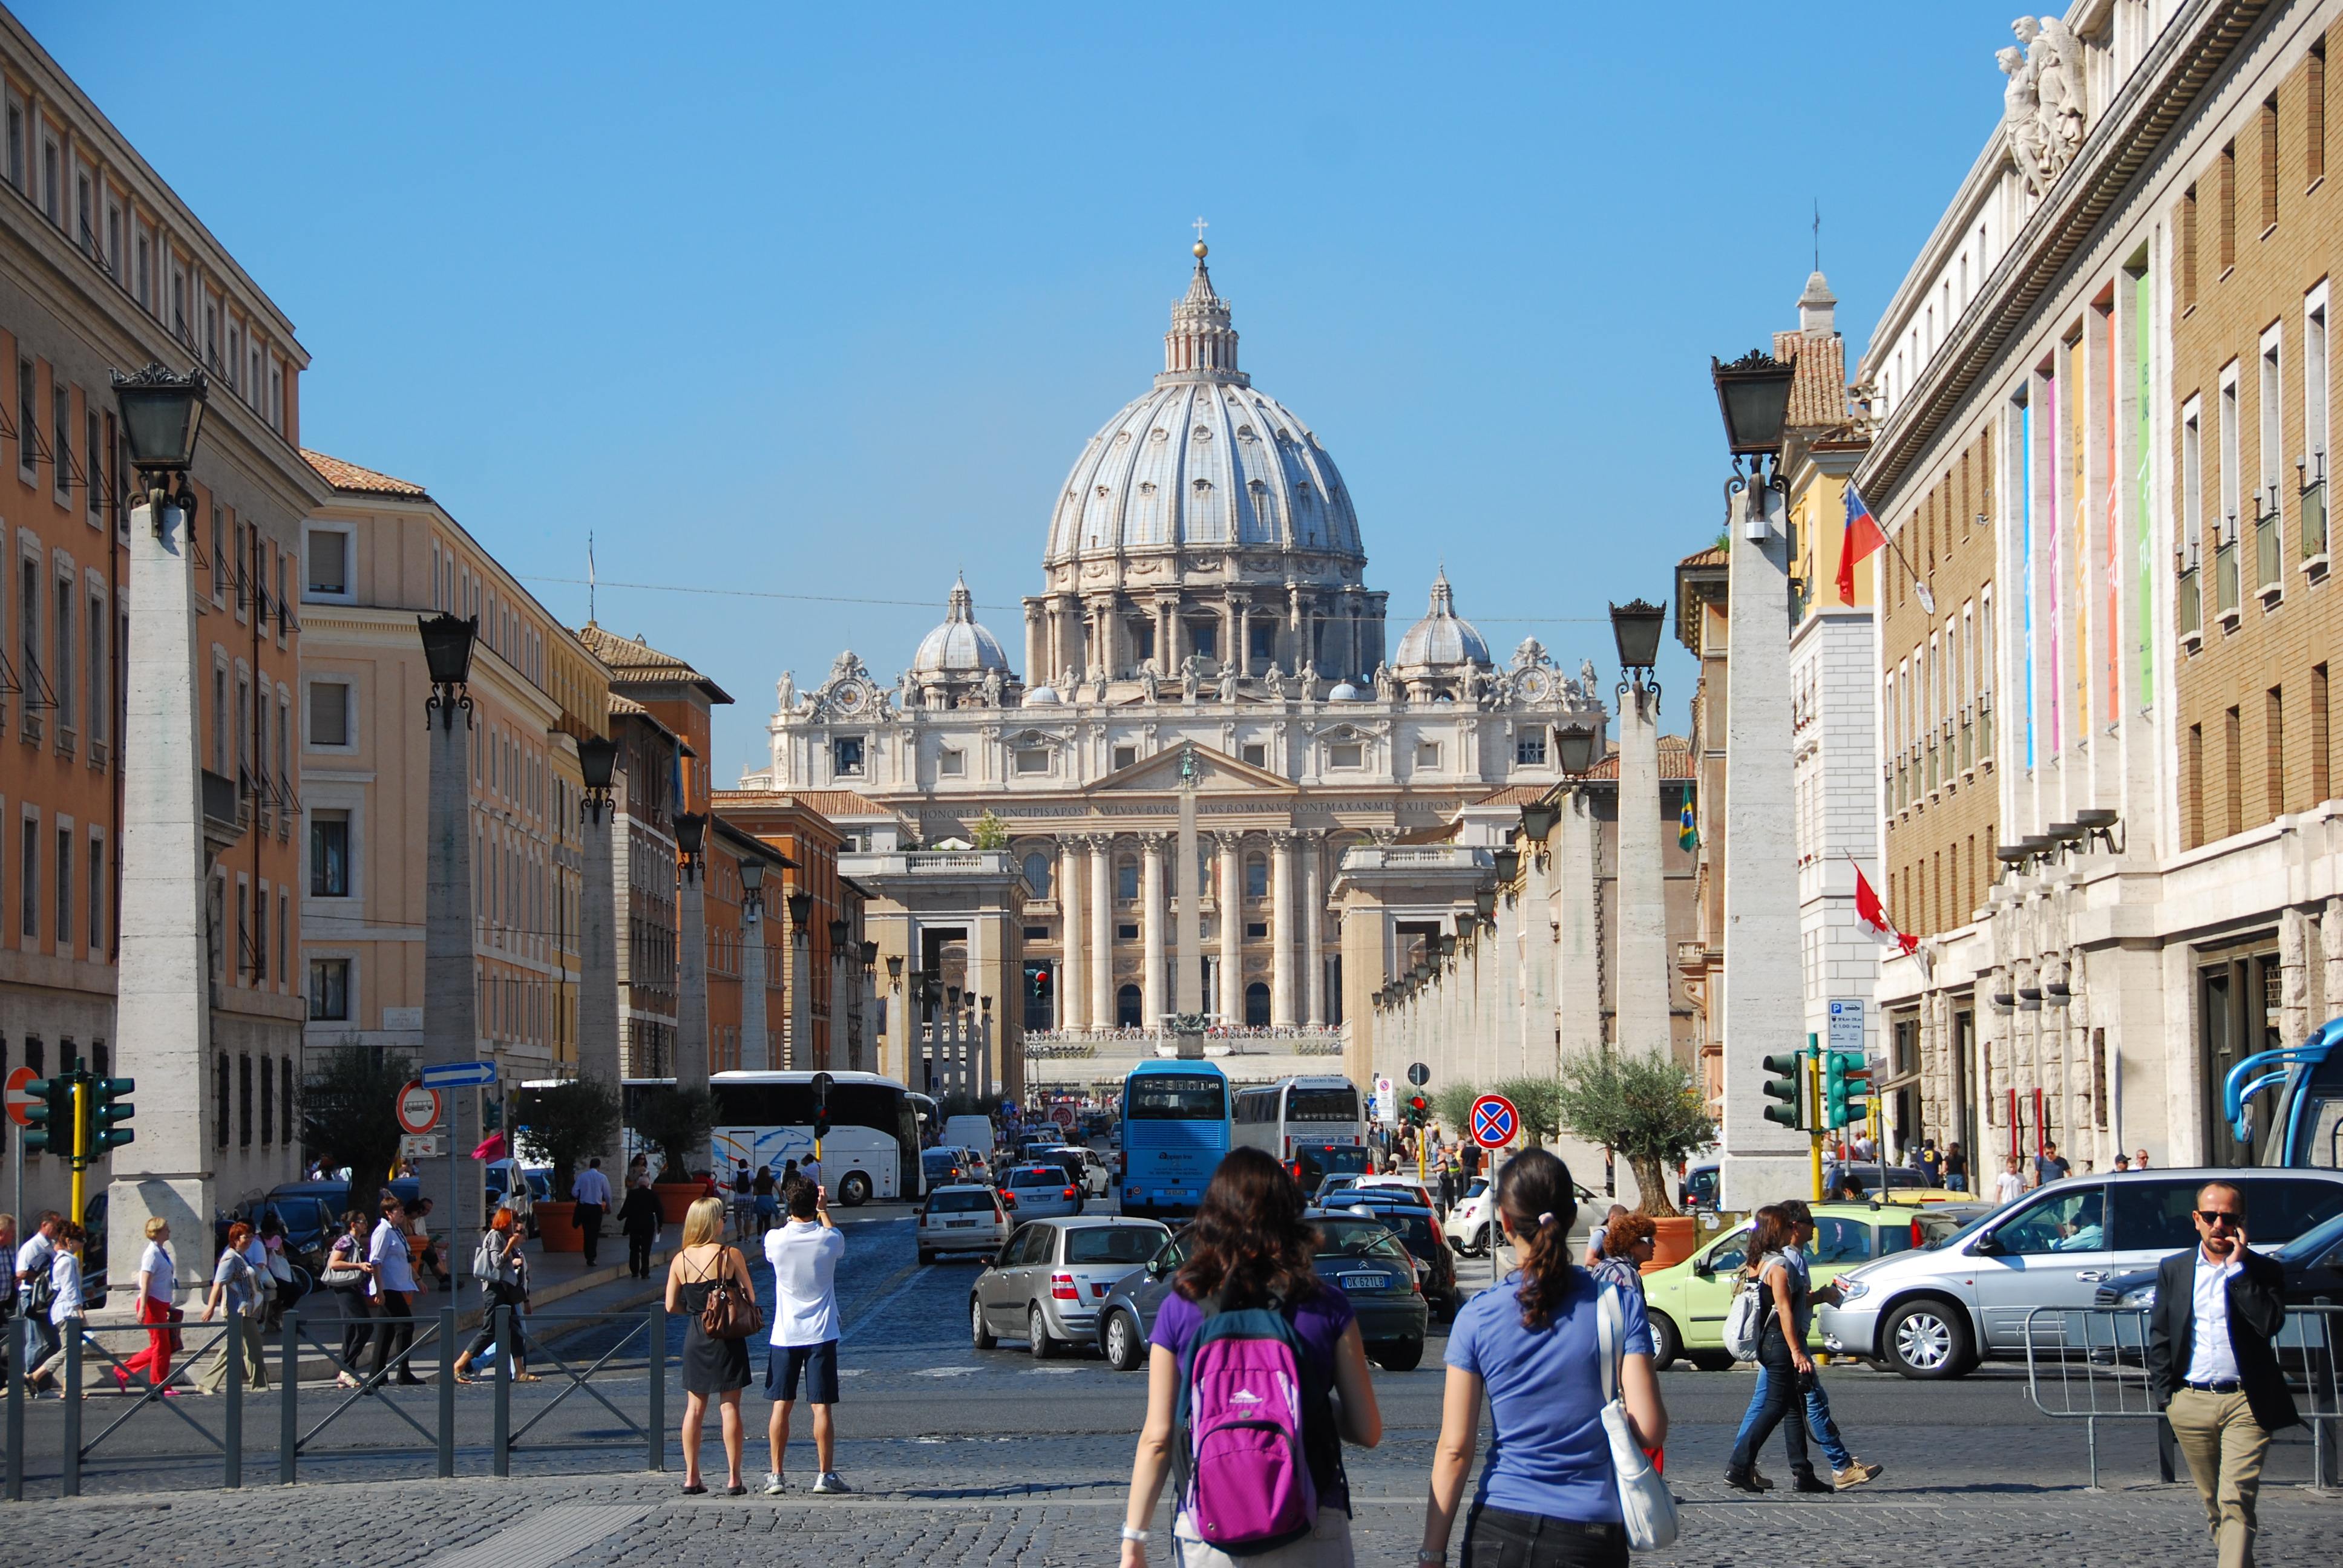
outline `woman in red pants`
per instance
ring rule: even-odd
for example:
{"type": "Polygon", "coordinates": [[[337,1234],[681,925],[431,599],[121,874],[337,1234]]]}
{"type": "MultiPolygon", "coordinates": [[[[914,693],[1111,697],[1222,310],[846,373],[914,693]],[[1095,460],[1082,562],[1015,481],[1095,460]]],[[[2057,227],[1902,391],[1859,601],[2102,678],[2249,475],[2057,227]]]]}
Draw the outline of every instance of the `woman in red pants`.
{"type": "Polygon", "coordinates": [[[174,1342],[178,1331],[173,1326],[173,1298],[176,1282],[175,1261],[166,1245],[171,1236],[166,1221],[155,1216],[146,1222],[146,1243],[138,1268],[137,1322],[149,1326],[149,1344],[116,1370],[116,1382],[126,1392],[131,1372],[144,1372],[154,1387],[166,1383],[171,1374],[174,1342]]]}

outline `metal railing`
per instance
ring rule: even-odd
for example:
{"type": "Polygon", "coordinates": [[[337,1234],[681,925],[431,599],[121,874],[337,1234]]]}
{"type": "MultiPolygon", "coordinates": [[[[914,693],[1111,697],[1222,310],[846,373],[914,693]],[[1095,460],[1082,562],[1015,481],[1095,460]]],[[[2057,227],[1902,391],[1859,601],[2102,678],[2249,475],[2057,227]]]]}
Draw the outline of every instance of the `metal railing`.
{"type": "MultiPolygon", "coordinates": [[[[2025,1322],[2028,1394],[2042,1414],[2056,1420],[2081,1420],[2085,1424],[2091,1488],[2099,1487],[2098,1424],[2104,1421],[2152,1421],[2157,1422],[2161,1478],[2174,1480],[2172,1436],[2154,1397],[2147,1367],[2149,1307],[2096,1307],[2087,1308],[2039,1307],[2028,1312],[2025,1322]]],[[[2338,1382],[2338,1353],[2343,1351],[2343,1305],[2323,1303],[2290,1308],[2273,1348],[2311,1440],[2313,1488],[2338,1485],[2338,1436],[2343,1436],[2343,1382],[2338,1382]]]]}
{"type": "Polygon", "coordinates": [[[2257,571],[2258,590],[2265,596],[2282,590],[2282,519],[2279,514],[2272,512],[2260,517],[2256,520],[2257,571]]]}
{"type": "Polygon", "coordinates": [[[2191,566],[2179,572],[2176,595],[2177,605],[2179,634],[2184,637],[2201,637],[2203,618],[2201,575],[2198,567],[2191,566]]]}
{"type": "Polygon", "coordinates": [[[2237,540],[2231,539],[2217,546],[2216,551],[2216,571],[2218,611],[2222,616],[2234,618],[2239,611],[2239,568],[2237,540]]]}
{"type": "Polygon", "coordinates": [[[2326,482],[2319,478],[2300,490],[2298,499],[2299,533],[2299,558],[2307,562],[2328,555],[2328,533],[2326,482]]]}

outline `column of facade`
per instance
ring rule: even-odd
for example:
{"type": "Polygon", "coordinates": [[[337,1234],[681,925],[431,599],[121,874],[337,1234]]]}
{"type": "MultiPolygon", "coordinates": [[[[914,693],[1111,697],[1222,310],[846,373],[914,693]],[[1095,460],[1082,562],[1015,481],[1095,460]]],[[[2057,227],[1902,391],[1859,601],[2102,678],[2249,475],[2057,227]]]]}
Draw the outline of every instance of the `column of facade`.
{"type": "Polygon", "coordinates": [[[1242,847],[1242,835],[1224,832],[1217,836],[1220,897],[1219,907],[1222,980],[1218,1005],[1224,1024],[1238,1025],[1243,1022],[1243,985],[1242,944],[1244,922],[1242,847]]]}
{"type": "Polygon", "coordinates": [[[1488,1018],[1492,1056],[1497,1064],[1495,1080],[1524,1074],[1528,1070],[1523,1050],[1523,999],[1521,984],[1521,933],[1525,913],[1510,893],[1501,889],[1496,915],[1497,927],[1489,936],[1492,945],[1491,1009],[1488,1018]]]}
{"type": "Polygon", "coordinates": [[[679,1091],[707,1091],[709,1069],[708,976],[703,859],[695,857],[678,861],[679,961],[677,974],[678,1017],[674,1068],[679,1091]]]}
{"type": "Polygon", "coordinates": [[[1025,668],[1031,684],[1043,684],[1049,678],[1043,672],[1048,664],[1048,638],[1046,628],[1047,610],[1044,605],[1029,603],[1025,609],[1025,668]]]}
{"type": "Polygon", "coordinates": [[[1561,1060],[1597,1050],[1604,1043],[1601,1013],[1603,980],[1595,897],[1596,878],[1595,853],[1599,829],[1589,794],[1582,789],[1570,792],[1557,828],[1562,841],[1554,853],[1560,930],[1557,935],[1554,985],[1556,1008],[1557,1053],[1561,1060]]]}
{"type": "Polygon", "coordinates": [[[1554,928],[1550,847],[1524,839],[1523,842],[1523,890],[1515,910],[1520,930],[1523,1000],[1520,1040],[1522,1070],[1526,1076],[1552,1076],[1556,1064],[1553,980],[1558,947],[1554,928]]]}
{"type": "Polygon", "coordinates": [[[1250,674],[1250,619],[1252,608],[1248,598],[1239,598],[1235,599],[1233,626],[1235,641],[1225,658],[1229,667],[1240,674],[1250,674]]]}
{"type": "Polygon", "coordinates": [[[1091,1028],[1112,1029],[1116,1017],[1112,966],[1113,891],[1112,839],[1106,836],[1091,836],[1085,840],[1091,861],[1090,909],[1091,1010],[1091,1028]]]}
{"type": "MultiPolygon", "coordinates": [[[[1667,952],[1657,734],[1657,699],[1639,689],[1630,689],[1619,703],[1620,740],[1617,801],[1618,887],[1621,906],[1617,921],[1619,952],[1614,969],[1614,1038],[1621,1050],[1636,1055],[1669,1050],[1671,990],[1667,952]]],[[[1788,927],[1795,943],[1795,918],[1788,927]]],[[[1791,975],[1797,974],[1794,952],[1791,975]]]]}
{"type": "Polygon", "coordinates": [[[1059,840],[1058,884],[1061,952],[1058,992],[1059,1013],[1054,1021],[1061,1029],[1082,1029],[1090,1022],[1086,1001],[1089,978],[1085,961],[1085,934],[1083,900],[1086,852],[1080,839],[1069,837],[1059,840]]]}
{"type": "Polygon", "coordinates": [[[769,1070],[771,1067],[767,1016],[766,964],[760,900],[750,900],[745,905],[741,943],[740,990],[741,1000],[740,1055],[739,1065],[743,1070],[769,1070]]]}
{"type": "Polygon", "coordinates": [[[1277,1027],[1291,1027],[1295,1023],[1293,914],[1295,836],[1291,831],[1272,832],[1271,873],[1272,966],[1272,1024],[1277,1027]]]}
{"type": "Polygon", "coordinates": [[[1142,944],[1141,1010],[1143,1026],[1151,1029],[1159,1027],[1166,1007],[1163,985],[1165,970],[1164,837],[1157,832],[1141,836],[1141,920],[1142,944]]]}
{"type": "MultiPolygon", "coordinates": [[[[790,934],[790,968],[788,1000],[790,1016],[790,1031],[788,1045],[788,1070],[810,1070],[819,1065],[813,1059],[810,1040],[811,1024],[811,978],[809,938],[804,922],[794,922],[790,934]]],[[[918,1057],[917,1030],[913,1029],[912,1060],[918,1057]]],[[[910,951],[917,953],[916,933],[910,951]]]]}
{"type": "Polygon", "coordinates": [[[1323,834],[1308,834],[1302,838],[1302,875],[1303,993],[1304,1000],[1303,1022],[1313,1028],[1323,1027],[1326,1018],[1323,939],[1324,899],[1322,889],[1323,834]]]}

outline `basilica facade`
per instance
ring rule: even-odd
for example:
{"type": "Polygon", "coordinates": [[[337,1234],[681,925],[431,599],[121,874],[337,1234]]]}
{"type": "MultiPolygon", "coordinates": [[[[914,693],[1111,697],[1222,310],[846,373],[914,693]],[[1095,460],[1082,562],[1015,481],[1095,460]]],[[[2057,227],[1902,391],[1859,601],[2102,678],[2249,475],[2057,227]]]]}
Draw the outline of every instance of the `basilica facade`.
{"type": "Polygon", "coordinates": [[[1431,586],[1424,612],[1390,646],[1384,593],[1371,588],[1355,500],[1317,432],[1240,370],[1230,307],[1215,291],[1201,243],[1187,293],[1173,306],[1161,374],[1089,438],[1051,504],[1040,593],[1023,601],[1021,675],[960,582],[950,588],[944,618],[890,682],[849,650],[809,689],[780,678],[768,767],[742,779],[748,792],[852,791],[870,809],[840,824],[856,841],[840,869],[873,891],[872,930],[917,974],[951,973],[994,1005],[1006,1070],[1012,1041],[1156,1030],[1173,1007],[1182,960],[1200,961],[1203,1006],[1229,1030],[1331,1035],[1342,1023],[1342,941],[1330,896],[1348,849],[1437,836],[1473,804],[1504,789],[1558,784],[1557,728],[1604,729],[1591,665],[1566,673],[1533,638],[1501,658],[1458,609],[1444,571],[1431,586]],[[905,890],[989,863],[1011,871],[1016,907],[978,925],[905,890]],[[1199,829],[1197,865],[1182,866],[1175,847],[1184,758],[1199,829]],[[1173,913],[1190,889],[1201,890],[1198,954],[1179,953],[1173,913]]]}

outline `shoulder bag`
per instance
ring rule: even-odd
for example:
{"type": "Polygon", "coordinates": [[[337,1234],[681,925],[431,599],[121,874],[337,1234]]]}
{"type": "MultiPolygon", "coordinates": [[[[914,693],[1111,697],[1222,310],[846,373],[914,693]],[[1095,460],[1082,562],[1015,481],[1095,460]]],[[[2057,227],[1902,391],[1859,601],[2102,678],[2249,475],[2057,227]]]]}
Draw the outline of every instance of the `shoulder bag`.
{"type": "Polygon", "coordinates": [[[748,1339],[761,1331],[764,1326],[760,1309],[750,1286],[731,1277],[727,1267],[733,1250],[725,1246],[719,1252],[699,1320],[703,1336],[712,1340],[728,1341],[748,1339]]]}
{"type": "Polygon", "coordinates": [[[1619,1391],[1624,1356],[1624,1313],[1615,1287],[1604,1287],[1600,1292],[1597,1312],[1605,1402],[1601,1413],[1610,1449],[1622,1515],[1631,1549],[1641,1552],[1666,1548],[1677,1540],[1678,1520],[1674,1496],[1637,1442],[1619,1391]]]}
{"type": "Polygon", "coordinates": [[[366,1271],[357,1265],[358,1244],[346,1235],[335,1242],[329,1252],[327,1264],[322,1274],[322,1282],[329,1289],[344,1290],[361,1284],[366,1277],[366,1271]]]}

